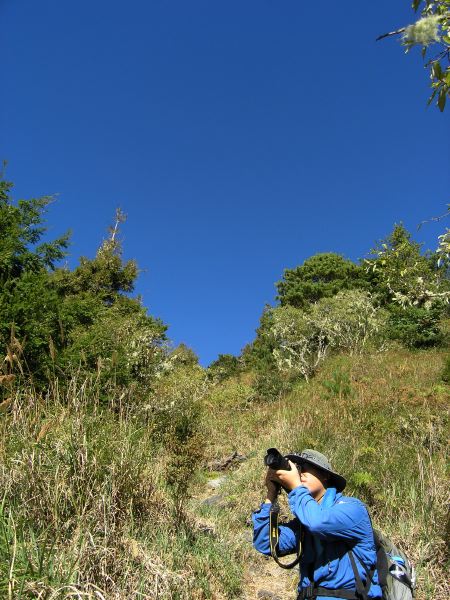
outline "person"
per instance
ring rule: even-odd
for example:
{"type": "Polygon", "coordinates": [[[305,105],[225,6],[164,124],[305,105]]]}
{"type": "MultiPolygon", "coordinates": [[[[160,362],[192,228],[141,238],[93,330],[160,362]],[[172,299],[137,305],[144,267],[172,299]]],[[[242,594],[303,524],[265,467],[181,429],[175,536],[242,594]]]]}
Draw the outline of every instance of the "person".
{"type": "Polygon", "coordinates": [[[295,553],[301,541],[300,574],[297,600],[319,597],[323,600],[339,598],[354,599],[363,598],[382,599],[382,592],[377,579],[375,545],[370,517],[364,504],[357,498],[344,496],[342,492],[347,484],[345,478],[334,471],[326,457],[316,450],[307,449],[298,454],[287,454],[291,470],[276,470],[268,469],[266,477],[267,497],[259,509],[252,514],[253,528],[253,544],[256,550],[270,556],[269,523],[270,510],[277,497],[281,485],[288,493],[289,507],[295,519],[279,526],[279,539],[277,552],[279,556],[295,553]],[[354,568],[358,573],[358,580],[354,568]]]}

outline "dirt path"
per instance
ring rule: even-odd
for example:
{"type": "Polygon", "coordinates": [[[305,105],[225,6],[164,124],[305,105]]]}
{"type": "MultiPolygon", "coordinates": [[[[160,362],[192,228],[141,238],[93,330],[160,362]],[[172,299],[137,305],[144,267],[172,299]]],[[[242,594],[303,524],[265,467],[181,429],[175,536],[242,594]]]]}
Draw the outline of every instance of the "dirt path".
{"type": "Polygon", "coordinates": [[[298,581],[298,569],[294,568],[292,571],[284,570],[277,565],[272,558],[268,558],[256,555],[254,562],[248,566],[244,581],[244,596],[245,600],[295,600],[296,592],[295,592],[298,581]]]}
{"type": "MultiPolygon", "coordinates": [[[[279,567],[271,557],[266,557],[254,551],[250,561],[246,566],[243,576],[243,600],[295,600],[299,574],[297,566],[291,570],[286,570],[279,567]]],[[[221,494],[221,485],[228,476],[223,476],[209,482],[195,497],[197,502],[202,503],[220,504],[225,498],[221,494]]],[[[214,522],[202,519],[201,528],[215,530],[214,522]]],[[[248,529],[244,537],[251,543],[251,534],[248,529]]],[[[289,562],[290,557],[282,560],[289,562]]]]}

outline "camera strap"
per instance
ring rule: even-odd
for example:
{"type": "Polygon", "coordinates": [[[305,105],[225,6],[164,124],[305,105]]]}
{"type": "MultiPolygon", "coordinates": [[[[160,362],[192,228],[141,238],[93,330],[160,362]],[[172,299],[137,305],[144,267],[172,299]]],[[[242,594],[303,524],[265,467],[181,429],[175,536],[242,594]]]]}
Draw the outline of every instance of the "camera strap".
{"type": "Polygon", "coordinates": [[[282,563],[279,559],[277,552],[279,540],[279,529],[278,525],[280,508],[278,502],[275,500],[272,504],[269,515],[269,538],[271,555],[277,564],[284,569],[291,569],[299,563],[301,556],[301,536],[300,534],[297,552],[297,557],[293,562],[286,564],[282,563]]]}

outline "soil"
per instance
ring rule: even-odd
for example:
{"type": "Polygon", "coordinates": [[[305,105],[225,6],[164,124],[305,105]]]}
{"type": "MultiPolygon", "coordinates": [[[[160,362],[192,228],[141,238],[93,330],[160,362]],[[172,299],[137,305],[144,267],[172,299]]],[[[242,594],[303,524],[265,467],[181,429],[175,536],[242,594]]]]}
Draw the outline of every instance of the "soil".
{"type": "MultiPolygon", "coordinates": [[[[288,570],[279,567],[272,558],[261,555],[255,551],[243,575],[243,600],[295,600],[299,576],[298,566],[288,570]]],[[[218,505],[225,499],[218,490],[225,479],[222,477],[212,481],[217,483],[217,485],[209,483],[200,493],[195,495],[196,502],[218,505]]],[[[203,519],[197,523],[200,529],[215,531],[214,522],[203,519]]],[[[294,557],[290,556],[281,560],[288,562],[294,557]]],[[[251,535],[249,531],[249,539],[251,543],[251,535]]]]}
{"type": "Polygon", "coordinates": [[[253,563],[248,566],[244,581],[244,596],[245,600],[295,600],[299,574],[298,573],[298,566],[291,570],[285,570],[278,566],[272,558],[265,557],[261,555],[255,555],[255,559],[253,563]]]}

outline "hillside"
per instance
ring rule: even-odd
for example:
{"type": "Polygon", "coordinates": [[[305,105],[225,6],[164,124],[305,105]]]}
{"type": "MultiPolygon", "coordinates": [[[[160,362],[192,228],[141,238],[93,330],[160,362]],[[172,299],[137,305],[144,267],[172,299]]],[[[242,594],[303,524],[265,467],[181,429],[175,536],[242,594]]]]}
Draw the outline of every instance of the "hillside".
{"type": "Polygon", "coordinates": [[[398,350],[366,356],[336,356],[326,364],[312,382],[298,384],[288,396],[270,404],[253,404],[245,379],[230,382],[217,389],[211,397],[211,442],[207,450],[211,457],[229,455],[234,450],[249,457],[238,469],[230,472],[220,491],[219,508],[202,509],[201,514],[212,521],[215,531],[229,539],[242,559],[245,586],[251,599],[255,591],[273,588],[280,596],[280,587],[273,577],[284,580],[283,598],[292,598],[292,577],[252,550],[249,543],[249,515],[263,499],[263,458],[266,448],[274,446],[285,452],[311,447],[328,453],[337,469],[348,477],[347,493],[361,497],[369,506],[374,523],[404,549],[414,562],[418,575],[417,599],[441,599],[449,595],[445,565],[448,558],[446,546],[446,509],[447,499],[446,454],[448,438],[449,387],[441,379],[445,353],[437,351],[412,352],[398,350]]]}
{"type": "Polygon", "coordinates": [[[249,516],[263,498],[263,457],[268,446],[285,452],[311,448],[321,450],[348,479],[348,492],[364,499],[376,524],[406,551],[418,568],[418,600],[448,597],[444,567],[448,558],[445,543],[446,460],[450,369],[448,353],[450,283],[448,247],[427,253],[400,223],[357,264],[335,252],[317,253],[283,274],[273,306],[264,307],[255,337],[238,355],[222,354],[205,370],[192,349],[181,343],[175,348],[167,334],[168,325],[148,311],[134,289],[139,270],[135,260],[124,260],[119,230],[125,218],[120,210],[93,258],[82,257],[73,269],[58,264],[67,256],[69,233],[51,242],[45,239],[48,197],[13,201],[11,183],[0,179],[0,344],[4,355],[0,375],[0,596],[12,600],[75,598],[119,600],[243,599],[290,596],[294,582],[252,550],[249,516]]]}
{"type": "Polygon", "coordinates": [[[292,598],[295,575],[287,575],[252,549],[249,516],[263,498],[263,457],[266,447],[275,446],[286,452],[312,446],[329,454],[336,468],[348,477],[348,491],[368,503],[375,523],[405,549],[418,571],[418,600],[448,598],[446,583],[446,446],[448,438],[448,385],[441,380],[446,354],[441,350],[411,351],[400,349],[356,356],[338,355],[329,359],[309,383],[299,381],[288,395],[272,402],[256,401],[250,372],[212,386],[206,383],[201,369],[192,366],[163,382],[153,404],[127,407],[123,397],[112,397],[107,405],[96,393],[95,381],[75,381],[66,392],[52,387],[45,396],[22,387],[1,406],[1,480],[3,499],[0,516],[1,592],[4,598],[127,598],[152,599],[249,598],[264,597],[263,590],[274,591],[279,598],[292,598]],[[222,472],[220,463],[236,451],[247,459],[235,460],[222,472]],[[209,482],[223,475],[227,477],[217,490],[209,482]]]}

